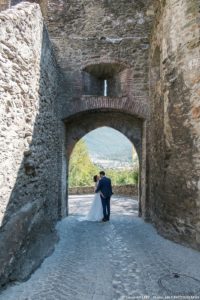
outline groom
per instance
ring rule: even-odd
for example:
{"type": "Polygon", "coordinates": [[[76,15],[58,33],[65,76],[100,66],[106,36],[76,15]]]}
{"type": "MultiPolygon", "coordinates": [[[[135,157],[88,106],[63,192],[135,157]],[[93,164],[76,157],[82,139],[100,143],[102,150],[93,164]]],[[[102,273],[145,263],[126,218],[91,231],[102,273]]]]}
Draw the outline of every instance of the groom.
{"type": "Polygon", "coordinates": [[[110,199],[113,193],[112,190],[111,180],[105,176],[105,172],[103,171],[102,170],[99,174],[101,179],[100,179],[99,183],[95,192],[96,193],[100,192],[101,199],[103,208],[103,212],[104,218],[101,220],[104,222],[109,221],[110,217],[110,199]]]}

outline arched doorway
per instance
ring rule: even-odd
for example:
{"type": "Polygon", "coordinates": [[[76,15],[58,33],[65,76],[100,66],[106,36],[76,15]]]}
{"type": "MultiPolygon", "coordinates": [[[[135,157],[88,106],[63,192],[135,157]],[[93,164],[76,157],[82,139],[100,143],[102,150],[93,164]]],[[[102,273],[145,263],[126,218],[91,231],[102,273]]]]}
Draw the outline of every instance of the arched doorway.
{"type": "Polygon", "coordinates": [[[106,174],[112,181],[113,190],[114,194],[112,198],[112,211],[114,215],[130,214],[131,215],[138,215],[138,211],[139,163],[138,155],[132,142],[123,134],[117,130],[110,127],[104,126],[91,131],[79,140],[74,147],[69,162],[68,187],[69,203],[68,208],[69,215],[81,216],[82,217],[86,216],[90,208],[94,198],[94,187],[93,176],[99,174],[99,170],[104,170],[106,174]]]}
{"type": "Polygon", "coordinates": [[[146,158],[145,129],[146,124],[145,124],[144,120],[130,114],[118,111],[93,110],[93,111],[86,112],[74,115],[72,117],[65,120],[65,130],[63,138],[65,142],[63,149],[62,174],[62,185],[61,190],[62,194],[61,201],[59,204],[58,210],[60,217],[68,215],[68,174],[69,162],[70,156],[77,142],[88,133],[100,127],[105,126],[110,127],[119,131],[120,132],[131,141],[135,148],[138,156],[139,162],[139,171],[140,169],[139,178],[139,215],[145,218],[147,210],[146,209],[146,200],[145,196],[146,188],[145,182],[146,178],[145,174],[146,170],[146,158]]]}

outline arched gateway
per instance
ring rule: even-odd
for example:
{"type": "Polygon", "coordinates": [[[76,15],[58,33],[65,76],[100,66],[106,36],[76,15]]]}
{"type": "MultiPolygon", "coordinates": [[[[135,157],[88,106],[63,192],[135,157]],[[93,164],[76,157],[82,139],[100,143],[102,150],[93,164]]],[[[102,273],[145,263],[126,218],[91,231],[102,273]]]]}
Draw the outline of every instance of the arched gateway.
{"type": "MultiPolygon", "coordinates": [[[[144,140],[145,124],[143,120],[135,117],[130,114],[125,114],[124,112],[109,110],[105,111],[100,109],[95,111],[85,111],[84,113],[75,115],[71,119],[67,119],[65,122],[66,137],[65,140],[66,156],[63,156],[63,164],[62,164],[65,169],[64,173],[68,174],[67,170],[70,156],[75,145],[82,137],[91,131],[98,128],[103,126],[107,126],[117,130],[125,135],[133,144],[138,154],[140,166],[140,181],[139,194],[140,208],[139,213],[145,217],[148,217],[145,200],[145,191],[141,186],[145,186],[144,179],[146,177],[141,175],[145,172],[145,153],[144,149],[145,147],[144,140]]],[[[66,203],[67,198],[65,193],[68,189],[66,185],[67,182],[64,176],[63,184],[63,188],[62,203],[60,204],[61,210],[60,211],[61,216],[67,213],[68,202],[66,203]]]]}

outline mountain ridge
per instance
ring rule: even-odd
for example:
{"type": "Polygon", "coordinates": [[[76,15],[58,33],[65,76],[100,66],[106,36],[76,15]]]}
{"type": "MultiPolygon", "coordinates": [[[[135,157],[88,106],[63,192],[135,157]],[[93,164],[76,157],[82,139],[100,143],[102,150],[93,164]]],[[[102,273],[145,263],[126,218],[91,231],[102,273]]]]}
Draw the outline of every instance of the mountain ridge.
{"type": "Polygon", "coordinates": [[[132,144],[123,134],[116,130],[108,127],[102,127],[93,131],[88,134],[83,138],[86,143],[88,147],[89,153],[93,161],[98,160],[109,160],[123,162],[127,162],[131,163],[132,162],[133,152],[134,149],[132,144]]]}

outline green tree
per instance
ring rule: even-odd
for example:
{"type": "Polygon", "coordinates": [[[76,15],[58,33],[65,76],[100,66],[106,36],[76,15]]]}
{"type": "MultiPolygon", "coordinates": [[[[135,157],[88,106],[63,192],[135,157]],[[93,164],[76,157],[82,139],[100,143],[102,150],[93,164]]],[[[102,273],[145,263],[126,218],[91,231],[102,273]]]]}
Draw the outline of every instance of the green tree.
{"type": "Polygon", "coordinates": [[[86,143],[82,140],[80,140],[76,145],[74,149],[70,159],[69,170],[69,187],[82,186],[92,186],[93,182],[93,176],[98,173],[98,168],[92,162],[90,158],[88,149],[86,143]]]}
{"type": "Polygon", "coordinates": [[[106,172],[107,176],[111,178],[112,180],[113,185],[119,185],[134,184],[138,185],[138,174],[139,174],[137,169],[107,169],[106,172]]]}

